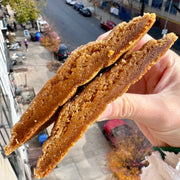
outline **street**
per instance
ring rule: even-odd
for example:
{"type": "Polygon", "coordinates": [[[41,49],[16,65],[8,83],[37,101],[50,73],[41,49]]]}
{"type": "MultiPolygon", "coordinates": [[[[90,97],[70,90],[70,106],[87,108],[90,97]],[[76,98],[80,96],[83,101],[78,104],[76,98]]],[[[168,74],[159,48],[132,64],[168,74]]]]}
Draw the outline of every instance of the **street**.
{"type": "MultiPolygon", "coordinates": [[[[83,16],[71,6],[66,4],[66,0],[49,0],[51,1],[47,1],[47,5],[43,10],[42,14],[43,16],[58,34],[60,35],[61,39],[61,43],[62,43],[66,44],[70,51],[71,51],[78,47],[79,46],[95,40],[101,34],[105,32],[104,30],[100,28],[100,23],[98,19],[93,16],[91,17],[85,17],[83,16]]],[[[150,35],[157,39],[162,37],[161,31],[158,27],[153,26],[149,32],[150,35]]],[[[179,41],[176,41],[172,48],[175,52],[180,53],[179,45],[179,41]]]]}
{"type": "Polygon", "coordinates": [[[51,1],[47,1],[47,5],[44,9],[42,13],[42,14],[46,19],[48,22],[60,36],[61,38],[61,42],[67,45],[70,51],[74,50],[76,48],[81,45],[88,43],[88,42],[96,40],[97,37],[105,31],[100,28],[100,22],[94,17],[85,17],[80,14],[73,7],[66,4],[65,0],[49,0],[51,1]]]}

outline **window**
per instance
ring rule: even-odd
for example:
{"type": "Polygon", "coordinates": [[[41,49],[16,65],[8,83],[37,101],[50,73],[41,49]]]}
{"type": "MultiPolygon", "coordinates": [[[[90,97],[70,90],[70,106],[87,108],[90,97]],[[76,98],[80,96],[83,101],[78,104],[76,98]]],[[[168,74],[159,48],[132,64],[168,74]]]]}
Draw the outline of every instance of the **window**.
{"type": "Polygon", "coordinates": [[[0,88],[0,125],[5,125],[9,128],[12,127],[11,120],[11,116],[10,105],[8,96],[4,94],[1,90],[0,88]]]}
{"type": "MultiPolygon", "coordinates": [[[[178,7],[179,3],[179,1],[174,2],[176,1],[172,2],[171,8],[170,9],[170,13],[174,15],[176,15],[177,14],[177,10],[174,6],[174,5],[178,7]]],[[[167,2],[166,0],[165,7],[165,11],[168,12],[169,10],[170,2],[172,1],[169,0],[167,2]]]]}
{"type": "Polygon", "coordinates": [[[161,9],[163,1],[164,0],[153,0],[152,3],[152,7],[159,9],[161,9]]]}
{"type": "MultiPolygon", "coordinates": [[[[145,0],[145,4],[148,5],[149,4],[149,0],[145,0]]],[[[144,2],[142,1],[144,0],[140,0],[140,3],[144,2]]]]}

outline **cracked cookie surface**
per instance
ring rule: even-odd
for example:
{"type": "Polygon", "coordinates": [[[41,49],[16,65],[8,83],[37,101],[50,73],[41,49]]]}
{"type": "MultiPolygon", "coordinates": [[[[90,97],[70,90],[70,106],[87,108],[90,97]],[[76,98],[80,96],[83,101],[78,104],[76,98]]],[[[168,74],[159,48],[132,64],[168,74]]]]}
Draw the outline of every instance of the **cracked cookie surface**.
{"type": "Polygon", "coordinates": [[[43,145],[43,155],[39,158],[35,172],[36,176],[39,178],[46,176],[61,160],[78,139],[82,136],[90,124],[94,122],[100,115],[105,109],[108,104],[127,91],[129,87],[143,76],[165,53],[171,46],[177,38],[172,32],[163,38],[159,40],[151,40],[144,45],[141,49],[134,52],[130,54],[126,54],[121,58],[110,68],[106,71],[101,74],[92,81],[73,99],[65,104],[60,111],[58,119],[53,127],[51,135],[48,140],[47,139],[43,145]]]}

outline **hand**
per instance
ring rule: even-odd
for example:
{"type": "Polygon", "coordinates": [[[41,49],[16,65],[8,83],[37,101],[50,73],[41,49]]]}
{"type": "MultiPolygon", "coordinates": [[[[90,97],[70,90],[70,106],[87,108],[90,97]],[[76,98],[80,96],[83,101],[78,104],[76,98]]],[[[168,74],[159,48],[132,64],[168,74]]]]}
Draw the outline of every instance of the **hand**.
{"type": "MultiPolygon", "coordinates": [[[[130,88],[127,93],[124,94],[113,102],[109,104],[104,112],[99,119],[100,120],[110,119],[117,118],[121,118],[132,119],[137,124],[139,128],[144,134],[153,146],[165,146],[180,147],[180,57],[176,53],[169,49],[166,54],[143,76],[143,78],[133,85],[130,88]]],[[[135,49],[139,49],[144,43],[153,38],[146,34],[143,39],[140,41],[135,49]]],[[[108,34],[106,33],[102,35],[97,39],[102,39],[108,34]]]]}

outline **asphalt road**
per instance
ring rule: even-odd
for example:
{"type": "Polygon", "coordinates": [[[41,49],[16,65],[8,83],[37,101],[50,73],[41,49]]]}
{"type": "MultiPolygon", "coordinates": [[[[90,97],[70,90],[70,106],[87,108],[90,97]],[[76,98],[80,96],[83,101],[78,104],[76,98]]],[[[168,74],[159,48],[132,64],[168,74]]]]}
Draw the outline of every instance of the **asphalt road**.
{"type": "Polygon", "coordinates": [[[94,17],[85,17],[83,16],[71,6],[67,5],[64,0],[49,0],[48,2],[47,0],[47,5],[44,9],[42,13],[42,14],[46,19],[50,25],[54,28],[56,32],[60,35],[62,43],[65,43],[71,51],[75,49],[77,47],[84,44],[88,43],[88,42],[96,40],[97,37],[105,31],[100,28],[100,22],[94,17]]]}

